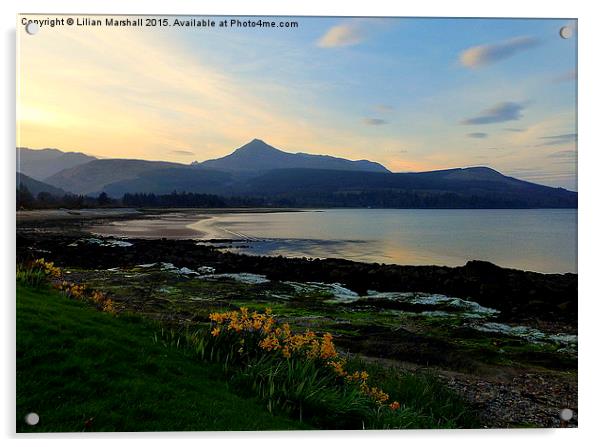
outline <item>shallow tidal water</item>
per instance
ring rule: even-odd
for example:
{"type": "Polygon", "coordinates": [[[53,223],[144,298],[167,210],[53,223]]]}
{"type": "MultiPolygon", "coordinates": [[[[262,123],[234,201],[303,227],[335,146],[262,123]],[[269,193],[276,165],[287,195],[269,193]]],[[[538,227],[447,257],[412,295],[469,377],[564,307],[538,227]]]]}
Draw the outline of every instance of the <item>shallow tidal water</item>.
{"type": "Polygon", "coordinates": [[[548,273],[577,272],[577,209],[509,210],[389,210],[367,209],[330,209],[295,212],[219,212],[188,210],[115,222],[90,228],[93,232],[105,236],[155,238],[194,238],[200,241],[212,239],[235,239],[243,242],[233,244],[232,251],[258,255],[276,255],[319,258],[334,257],[366,262],[414,265],[435,265],[460,266],[471,260],[491,261],[499,266],[548,273]]]}

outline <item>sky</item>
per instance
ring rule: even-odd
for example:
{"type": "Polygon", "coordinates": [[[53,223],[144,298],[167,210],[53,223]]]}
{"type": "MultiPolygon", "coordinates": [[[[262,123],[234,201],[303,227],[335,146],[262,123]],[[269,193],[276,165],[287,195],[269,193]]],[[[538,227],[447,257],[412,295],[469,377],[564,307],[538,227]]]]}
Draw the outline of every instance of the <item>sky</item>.
{"type": "MultiPolygon", "coordinates": [[[[286,152],[303,152],[377,161],[396,173],[473,166],[489,166],[507,175],[543,184],[577,190],[576,53],[576,22],[565,19],[481,19],[266,17],[262,20],[298,22],[296,27],[148,27],[42,26],[35,35],[28,35],[22,25],[17,30],[17,146],[82,152],[101,157],[136,158],[187,163],[221,157],[257,137],[286,152]],[[572,37],[564,40],[558,31],[565,26],[574,31],[572,37]]],[[[232,18],[210,17],[217,23],[232,18]]],[[[178,17],[165,17],[171,25],[178,17]]],[[[29,19],[47,18],[30,14],[29,19]]],[[[250,18],[238,17],[243,24],[250,18]]]]}

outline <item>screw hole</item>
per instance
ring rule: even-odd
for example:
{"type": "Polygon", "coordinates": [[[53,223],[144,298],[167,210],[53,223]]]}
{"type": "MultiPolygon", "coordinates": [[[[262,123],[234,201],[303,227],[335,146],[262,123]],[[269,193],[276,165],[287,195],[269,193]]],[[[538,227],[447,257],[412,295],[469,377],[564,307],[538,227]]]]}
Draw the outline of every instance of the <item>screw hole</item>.
{"type": "Polygon", "coordinates": [[[28,414],[25,417],[25,421],[27,424],[32,426],[37,425],[40,419],[38,414],[33,412],[28,414]]]}
{"type": "Polygon", "coordinates": [[[32,35],[36,34],[39,30],[39,26],[38,24],[33,22],[30,22],[26,24],[25,29],[28,34],[32,35]]]}
{"type": "Polygon", "coordinates": [[[566,421],[570,421],[573,417],[573,411],[570,409],[565,408],[560,411],[560,416],[561,420],[566,421]]]}
{"type": "Polygon", "coordinates": [[[559,33],[562,39],[567,39],[571,38],[573,34],[573,30],[572,27],[568,26],[563,26],[562,28],[561,26],[559,33]]]}

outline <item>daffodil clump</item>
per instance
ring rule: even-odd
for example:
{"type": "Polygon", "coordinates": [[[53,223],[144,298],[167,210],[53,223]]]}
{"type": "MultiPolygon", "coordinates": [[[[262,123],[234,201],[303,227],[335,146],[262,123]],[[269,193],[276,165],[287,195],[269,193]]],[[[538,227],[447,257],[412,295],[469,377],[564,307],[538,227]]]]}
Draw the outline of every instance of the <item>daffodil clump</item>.
{"type": "Polygon", "coordinates": [[[116,313],[116,309],[113,300],[107,297],[108,296],[104,293],[96,290],[91,293],[89,300],[100,308],[104,312],[110,313],[112,314],[116,313]]]}
{"type": "Polygon", "coordinates": [[[54,285],[55,287],[68,297],[73,299],[82,300],[85,296],[87,292],[85,285],[81,285],[70,282],[62,281],[54,285]]]}
{"type": "Polygon", "coordinates": [[[361,393],[369,397],[380,406],[387,406],[392,410],[400,409],[400,405],[397,401],[388,403],[389,395],[379,388],[368,385],[368,373],[364,371],[357,371],[350,373],[345,370],[345,359],[339,355],[333,342],[333,336],[329,333],[319,335],[307,329],[304,333],[293,333],[288,323],[278,324],[273,315],[270,308],[266,308],[264,313],[255,312],[249,313],[248,309],[243,307],[238,311],[232,311],[221,313],[213,313],[209,315],[212,326],[210,333],[214,338],[226,333],[239,334],[240,353],[244,350],[245,338],[255,341],[261,350],[279,355],[287,359],[292,357],[312,361],[321,361],[347,383],[357,384],[361,393]]]}
{"type": "Polygon", "coordinates": [[[43,272],[47,276],[51,278],[59,278],[62,276],[62,272],[60,268],[55,266],[53,262],[46,261],[43,257],[32,262],[32,268],[37,268],[43,272]]]}
{"type": "Polygon", "coordinates": [[[64,281],[54,285],[68,297],[74,299],[88,302],[94,305],[100,310],[108,313],[115,314],[116,310],[114,302],[104,293],[96,290],[89,290],[85,285],[64,281]]]}
{"type": "Polygon", "coordinates": [[[89,290],[85,284],[78,284],[62,280],[63,276],[62,270],[53,263],[41,258],[33,261],[32,268],[43,272],[46,277],[50,279],[53,286],[70,298],[88,302],[95,305],[98,309],[104,312],[115,314],[116,310],[114,302],[104,293],[96,290],[89,290]]]}

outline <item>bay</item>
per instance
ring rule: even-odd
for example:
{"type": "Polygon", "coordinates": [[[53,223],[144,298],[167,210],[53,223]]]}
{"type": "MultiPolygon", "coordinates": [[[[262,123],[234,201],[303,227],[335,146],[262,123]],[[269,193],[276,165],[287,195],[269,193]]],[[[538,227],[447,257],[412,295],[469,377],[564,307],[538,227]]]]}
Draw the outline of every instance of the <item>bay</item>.
{"type": "Polygon", "coordinates": [[[92,228],[99,235],[125,237],[163,237],[207,239],[234,239],[240,241],[231,245],[231,251],[259,255],[275,255],[318,258],[337,257],[356,261],[411,265],[435,265],[460,266],[471,260],[491,261],[499,266],[548,273],[577,272],[577,209],[484,210],[326,209],[295,212],[264,212],[259,210],[230,212],[205,210],[190,210],[167,213],[152,217],[117,222],[92,228]]]}

